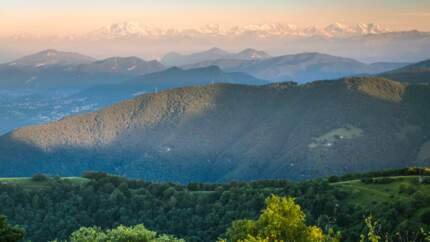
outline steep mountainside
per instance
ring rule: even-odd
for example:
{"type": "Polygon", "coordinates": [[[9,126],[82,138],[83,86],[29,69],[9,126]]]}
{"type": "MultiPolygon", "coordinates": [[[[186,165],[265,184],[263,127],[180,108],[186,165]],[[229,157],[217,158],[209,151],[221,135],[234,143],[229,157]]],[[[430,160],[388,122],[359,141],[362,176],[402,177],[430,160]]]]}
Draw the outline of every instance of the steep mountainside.
{"type": "Polygon", "coordinates": [[[286,81],[307,82],[315,80],[332,79],[355,75],[377,73],[392,69],[389,65],[368,65],[352,59],[318,53],[300,53],[302,54],[288,55],[263,59],[249,60],[230,59],[226,58],[212,61],[207,61],[192,65],[186,66],[184,68],[191,68],[215,65],[226,71],[235,71],[247,73],[263,79],[274,81],[286,81]]]}
{"type": "Polygon", "coordinates": [[[302,85],[284,83],[261,86],[249,86],[230,84],[217,84],[200,87],[180,88],[153,94],[147,94],[96,112],[71,117],[44,125],[19,129],[0,138],[0,176],[22,176],[40,172],[74,176],[85,170],[101,170],[124,175],[152,180],[170,180],[182,182],[195,181],[220,181],[236,179],[279,178],[302,179],[351,172],[425,164],[429,164],[430,160],[427,150],[430,139],[430,102],[430,91],[427,86],[407,86],[389,80],[376,78],[351,78],[334,81],[323,81],[302,85]]]}
{"type": "Polygon", "coordinates": [[[426,60],[415,64],[410,65],[391,71],[382,74],[381,76],[394,80],[402,82],[411,83],[427,84],[430,83],[430,60],[426,60]]]}

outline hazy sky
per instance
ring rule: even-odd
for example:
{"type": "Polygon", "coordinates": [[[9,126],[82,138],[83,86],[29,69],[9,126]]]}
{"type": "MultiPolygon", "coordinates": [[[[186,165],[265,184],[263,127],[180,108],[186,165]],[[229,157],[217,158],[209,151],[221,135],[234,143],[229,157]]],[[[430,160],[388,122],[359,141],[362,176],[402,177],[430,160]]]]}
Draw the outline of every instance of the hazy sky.
{"type": "Polygon", "coordinates": [[[294,1],[290,0],[69,0],[0,0],[0,35],[26,32],[42,34],[65,34],[86,32],[114,22],[134,20],[164,28],[174,27],[179,28],[197,27],[207,24],[217,24],[227,27],[234,25],[270,23],[286,23],[300,25],[316,25],[320,26],[335,22],[350,23],[367,23],[372,22],[384,25],[395,30],[416,29],[430,31],[430,0],[305,0],[294,1]]]}

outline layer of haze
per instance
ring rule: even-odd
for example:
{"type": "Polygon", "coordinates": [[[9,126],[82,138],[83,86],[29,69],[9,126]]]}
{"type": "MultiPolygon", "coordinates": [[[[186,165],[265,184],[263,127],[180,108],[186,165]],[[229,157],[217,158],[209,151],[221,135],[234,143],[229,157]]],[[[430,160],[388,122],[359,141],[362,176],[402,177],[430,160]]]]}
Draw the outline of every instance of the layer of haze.
{"type": "Polygon", "coordinates": [[[316,25],[321,26],[336,22],[342,22],[347,24],[372,22],[384,25],[393,30],[405,30],[416,29],[424,31],[430,31],[430,1],[418,0],[352,0],[348,1],[336,0],[310,0],[306,1],[274,0],[163,0],[156,1],[150,0],[79,0],[69,1],[47,0],[2,0],[0,6],[0,35],[8,35],[18,33],[27,33],[47,35],[52,34],[61,34],[84,33],[114,22],[133,20],[163,28],[188,28],[197,27],[207,24],[218,24],[225,27],[236,25],[274,23],[294,24],[300,26],[316,25]]]}

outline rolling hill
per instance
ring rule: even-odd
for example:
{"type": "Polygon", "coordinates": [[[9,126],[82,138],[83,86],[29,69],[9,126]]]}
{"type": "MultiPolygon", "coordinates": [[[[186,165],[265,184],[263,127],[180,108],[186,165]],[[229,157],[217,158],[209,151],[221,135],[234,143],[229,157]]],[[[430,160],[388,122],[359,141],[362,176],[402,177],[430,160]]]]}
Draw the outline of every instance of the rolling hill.
{"type": "Polygon", "coordinates": [[[216,84],[207,86],[182,88],[142,95],[97,112],[68,117],[59,121],[37,126],[22,128],[0,137],[0,176],[28,176],[36,172],[74,176],[85,170],[101,170],[123,175],[151,180],[165,180],[183,182],[200,181],[248,180],[270,178],[286,178],[299,180],[342,173],[383,169],[430,163],[428,144],[430,140],[430,102],[430,89],[426,86],[410,86],[380,78],[348,78],[334,81],[321,81],[303,85],[292,83],[281,83],[262,86],[250,86],[234,84],[216,84]]]}
{"type": "Polygon", "coordinates": [[[317,80],[330,79],[335,79],[343,77],[365,74],[371,74],[378,73],[393,69],[402,64],[394,63],[386,64],[377,63],[373,65],[369,65],[352,59],[335,56],[319,53],[299,53],[301,54],[287,55],[261,59],[247,60],[243,60],[226,58],[215,60],[210,60],[191,65],[185,66],[185,68],[191,68],[209,66],[214,65],[218,66],[225,71],[233,71],[246,73],[262,79],[279,82],[280,81],[295,81],[301,83],[317,80]]]}
{"type": "Polygon", "coordinates": [[[414,84],[429,84],[430,82],[430,60],[424,60],[426,61],[419,62],[415,64],[413,64],[381,74],[382,77],[385,77],[393,80],[414,84]]]}
{"type": "Polygon", "coordinates": [[[223,72],[219,67],[213,66],[185,70],[175,67],[170,68],[162,71],[140,76],[119,84],[94,86],[75,95],[74,98],[84,98],[89,101],[96,103],[100,107],[112,104],[123,100],[132,98],[137,95],[144,93],[156,92],[168,89],[183,87],[199,86],[217,83],[231,83],[238,84],[259,85],[268,84],[268,81],[258,79],[252,76],[240,72],[229,73],[223,72]]]}
{"type": "Polygon", "coordinates": [[[96,60],[76,53],[64,52],[49,49],[32,55],[24,57],[12,62],[0,65],[0,87],[6,89],[61,89],[68,88],[83,89],[95,85],[116,83],[148,73],[155,72],[165,69],[163,65],[157,61],[145,61],[136,57],[114,57],[103,60],[96,60]]]}
{"type": "Polygon", "coordinates": [[[265,59],[271,56],[263,51],[261,51],[249,48],[243,50],[237,53],[230,53],[224,50],[217,48],[211,48],[211,49],[186,55],[187,54],[181,54],[174,52],[169,53],[164,56],[161,60],[162,63],[169,66],[179,66],[190,65],[206,61],[212,61],[220,59],[245,60],[265,59]]]}

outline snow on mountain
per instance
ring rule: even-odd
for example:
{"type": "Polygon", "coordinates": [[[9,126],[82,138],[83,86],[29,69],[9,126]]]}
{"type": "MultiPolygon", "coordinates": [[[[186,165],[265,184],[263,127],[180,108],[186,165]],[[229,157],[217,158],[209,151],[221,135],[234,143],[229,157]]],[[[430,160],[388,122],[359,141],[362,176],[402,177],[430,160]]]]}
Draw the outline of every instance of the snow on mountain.
{"type": "Polygon", "coordinates": [[[115,23],[101,28],[92,32],[88,33],[85,37],[91,39],[111,39],[122,38],[131,36],[140,37],[158,37],[164,34],[162,30],[152,25],[143,25],[137,22],[122,22],[120,23],[115,23]]]}
{"type": "Polygon", "coordinates": [[[364,35],[386,33],[390,31],[387,28],[373,23],[365,24],[348,25],[340,23],[336,23],[323,27],[310,26],[304,27],[299,27],[294,25],[277,23],[269,24],[254,24],[225,28],[216,24],[210,24],[198,28],[188,29],[165,29],[158,28],[152,25],[145,25],[138,22],[122,22],[105,26],[97,30],[83,36],[88,39],[112,39],[132,37],[152,39],[178,37],[215,36],[219,37],[228,36],[232,37],[248,36],[250,35],[258,38],[285,37],[311,37],[316,36],[334,38],[340,38],[364,35]]]}
{"type": "Polygon", "coordinates": [[[390,30],[389,29],[377,24],[371,23],[367,24],[357,24],[354,29],[356,33],[365,34],[378,34],[390,32],[390,30]]]}

